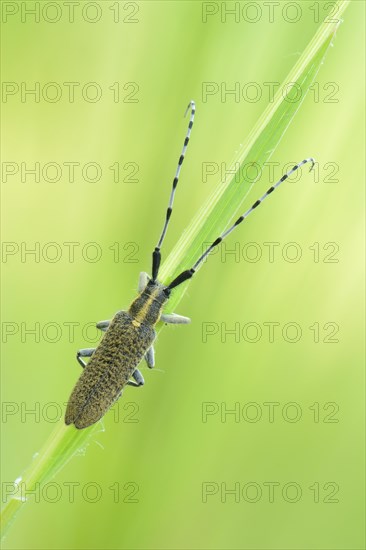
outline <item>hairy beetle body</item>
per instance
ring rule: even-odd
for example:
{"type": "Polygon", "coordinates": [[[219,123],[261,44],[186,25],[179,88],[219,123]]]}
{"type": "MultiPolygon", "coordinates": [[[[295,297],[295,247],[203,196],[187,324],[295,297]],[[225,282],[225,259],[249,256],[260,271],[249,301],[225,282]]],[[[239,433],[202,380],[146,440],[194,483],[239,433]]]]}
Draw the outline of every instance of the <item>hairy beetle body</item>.
{"type": "Polygon", "coordinates": [[[118,398],[148,350],[152,345],[156,337],[154,326],[160,318],[162,308],[168,297],[167,289],[158,283],[150,281],[145,288],[132,304],[128,312],[120,311],[115,315],[99,345],[93,353],[89,362],[85,367],[69,399],[65,419],[66,424],[74,424],[76,428],[84,428],[96,422],[102,417],[118,398]]]}

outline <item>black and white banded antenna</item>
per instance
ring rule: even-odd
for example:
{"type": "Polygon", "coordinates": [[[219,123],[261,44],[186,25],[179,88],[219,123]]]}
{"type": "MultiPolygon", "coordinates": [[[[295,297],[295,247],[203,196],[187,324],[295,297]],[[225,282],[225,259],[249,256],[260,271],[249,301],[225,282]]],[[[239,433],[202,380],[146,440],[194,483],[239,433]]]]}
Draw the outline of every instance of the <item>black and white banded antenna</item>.
{"type": "Polygon", "coordinates": [[[172,189],[166,214],[166,217],[163,229],[159,240],[153,252],[152,267],[152,280],[156,281],[157,278],[161,260],[161,254],[160,250],[166,234],[172,211],[176,189],[177,187],[181,169],[185,156],[186,151],[189,141],[191,132],[193,125],[195,113],[195,102],[191,100],[187,108],[184,116],[186,116],[190,108],[191,109],[191,113],[187,131],[184,142],[180,157],[179,158],[175,176],[173,180],[172,189]]]}
{"type": "Polygon", "coordinates": [[[168,287],[170,290],[178,286],[192,277],[196,272],[202,263],[212,250],[217,246],[243,221],[284,181],[293,173],[306,163],[311,162],[310,172],[314,167],[316,161],[312,158],[308,158],[293,167],[290,171],[283,175],[279,181],[267,190],[267,192],[253,204],[251,208],[238,218],[235,223],[220,235],[206,250],[199,258],[193,266],[192,268],[184,271],[180,274],[170,283],[168,287]]]}

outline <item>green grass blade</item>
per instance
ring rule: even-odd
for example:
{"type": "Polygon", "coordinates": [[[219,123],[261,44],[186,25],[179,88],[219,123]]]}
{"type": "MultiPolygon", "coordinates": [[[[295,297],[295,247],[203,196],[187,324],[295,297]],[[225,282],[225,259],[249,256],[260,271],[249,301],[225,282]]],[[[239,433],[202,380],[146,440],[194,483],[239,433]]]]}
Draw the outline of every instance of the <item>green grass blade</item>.
{"type": "MultiPolygon", "coordinates": [[[[269,160],[303,101],[318,72],[336,31],[338,25],[324,22],[286,79],[287,83],[295,83],[302,91],[301,100],[294,102],[286,101],[279,90],[273,102],[269,105],[248,137],[235,160],[241,167],[248,163],[255,163],[257,167],[262,168],[265,162],[269,160]]],[[[198,257],[202,249],[202,243],[212,241],[228,225],[255,181],[237,183],[235,176],[219,185],[192,221],[167,259],[162,266],[160,274],[163,282],[169,281],[182,270],[191,266],[198,257]]],[[[80,432],[72,427],[65,427],[62,419],[23,475],[21,481],[29,492],[37,485],[47,482],[77,453],[86,448],[91,435],[100,431],[100,424],[80,432]]],[[[14,519],[17,512],[26,501],[17,492],[6,504],[3,510],[1,520],[2,534],[4,535],[14,519]]],[[[184,293],[186,285],[177,288],[169,303],[171,310],[175,310],[184,293]]],[[[338,14],[342,16],[350,0],[343,0],[338,3],[338,14]]]]}

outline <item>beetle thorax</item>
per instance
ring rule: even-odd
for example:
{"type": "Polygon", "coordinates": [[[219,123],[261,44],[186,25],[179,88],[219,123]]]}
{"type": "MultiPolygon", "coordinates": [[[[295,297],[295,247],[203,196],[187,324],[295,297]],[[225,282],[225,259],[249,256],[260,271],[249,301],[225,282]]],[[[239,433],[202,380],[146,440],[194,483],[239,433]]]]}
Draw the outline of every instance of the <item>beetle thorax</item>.
{"type": "Polygon", "coordinates": [[[137,323],[141,324],[142,323],[150,325],[154,325],[159,321],[163,308],[169,297],[169,292],[166,287],[156,281],[150,280],[144,289],[136,299],[134,300],[129,309],[129,313],[137,323]]]}

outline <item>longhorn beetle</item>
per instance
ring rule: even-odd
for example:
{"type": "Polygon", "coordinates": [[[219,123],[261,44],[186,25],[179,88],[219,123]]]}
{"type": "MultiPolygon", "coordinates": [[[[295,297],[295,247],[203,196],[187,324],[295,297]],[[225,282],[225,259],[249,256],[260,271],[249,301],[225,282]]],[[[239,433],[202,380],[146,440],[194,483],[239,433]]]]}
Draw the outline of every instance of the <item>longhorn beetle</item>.
{"type": "Polygon", "coordinates": [[[102,417],[121,395],[126,384],[137,387],[144,384],[144,379],[137,367],[144,357],[149,368],[154,367],[154,349],[153,344],[156,337],[154,326],[160,321],[173,324],[185,324],[190,322],[189,318],[174,314],[163,313],[163,309],[173,290],[193,276],[211,251],[217,246],[266,198],[284,181],[301,166],[310,162],[313,169],[315,162],[313,158],[306,159],[296,165],[275,184],[242,215],[208,247],[191,268],[182,272],[166,286],[157,280],[161,258],[161,247],[165,237],[171,215],[176,189],[195,117],[195,102],[190,101],[186,113],[191,110],[189,124],[173,182],[163,230],[152,255],[152,278],[145,273],[140,274],[138,286],[139,295],[132,303],[128,311],[118,311],[111,321],[100,321],[96,326],[105,333],[97,348],[80,349],[77,353],[77,360],[84,369],[71,394],[66,410],[65,421],[67,425],[72,424],[79,429],[85,428],[95,423],[102,417]],[[83,357],[91,357],[87,364],[83,361],[83,357]]]}

